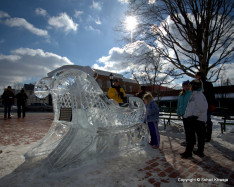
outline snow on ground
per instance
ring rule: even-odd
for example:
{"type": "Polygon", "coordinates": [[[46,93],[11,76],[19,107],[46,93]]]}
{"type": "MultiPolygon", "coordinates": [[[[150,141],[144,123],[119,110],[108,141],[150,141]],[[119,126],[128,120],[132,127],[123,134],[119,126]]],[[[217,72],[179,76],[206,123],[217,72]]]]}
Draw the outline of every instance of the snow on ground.
{"type": "Polygon", "coordinates": [[[143,174],[137,172],[139,168],[143,167],[146,161],[151,159],[157,155],[158,151],[156,151],[147,146],[147,148],[142,149],[140,148],[127,151],[120,154],[114,155],[104,158],[96,160],[93,160],[79,167],[69,168],[64,169],[60,171],[49,172],[45,171],[41,171],[39,167],[26,166],[22,165],[18,168],[16,167],[24,162],[23,153],[27,151],[27,148],[19,146],[17,151],[12,146],[7,149],[13,153],[7,157],[9,158],[4,158],[4,155],[1,155],[1,159],[6,161],[7,163],[5,170],[5,174],[1,173],[1,175],[12,173],[4,177],[0,181],[0,186],[8,187],[17,186],[84,186],[129,186],[130,183],[133,186],[137,186],[139,178],[143,178],[143,174]],[[17,168],[13,173],[12,171],[16,168],[17,168]]]}
{"type": "MultiPolygon", "coordinates": [[[[143,147],[130,150],[100,159],[91,161],[79,167],[66,168],[61,171],[49,172],[43,171],[38,167],[28,165],[24,165],[24,159],[23,154],[32,146],[37,143],[32,143],[28,145],[10,146],[4,146],[0,145],[0,150],[5,150],[0,156],[1,163],[0,170],[1,170],[0,177],[0,186],[8,187],[17,186],[41,186],[45,187],[50,186],[99,186],[103,187],[108,186],[137,186],[140,184],[139,179],[143,178],[143,174],[137,171],[144,166],[146,161],[150,160],[160,155],[159,150],[155,150],[148,146],[143,147]]],[[[233,147],[234,139],[234,130],[232,126],[228,126],[225,134],[221,134],[219,121],[222,121],[220,117],[213,116],[212,120],[213,122],[213,135],[212,139],[227,147],[233,147]]],[[[163,128],[163,123],[161,122],[159,127],[161,134],[168,133],[176,138],[184,139],[184,135],[182,123],[175,120],[176,124],[172,123],[165,131],[163,128]]],[[[181,186],[178,182],[175,186],[181,186]]]]}

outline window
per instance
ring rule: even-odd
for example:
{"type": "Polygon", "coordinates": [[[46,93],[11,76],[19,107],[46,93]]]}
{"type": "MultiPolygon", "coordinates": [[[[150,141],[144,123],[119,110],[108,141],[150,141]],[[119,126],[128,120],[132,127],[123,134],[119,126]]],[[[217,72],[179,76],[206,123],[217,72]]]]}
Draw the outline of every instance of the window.
{"type": "Polygon", "coordinates": [[[129,91],[132,92],[132,86],[129,86],[129,91]]]}
{"type": "Polygon", "coordinates": [[[99,86],[100,86],[101,89],[102,87],[102,80],[100,79],[97,80],[99,86]]]}
{"type": "Polygon", "coordinates": [[[111,86],[111,82],[109,81],[107,81],[107,88],[110,88],[111,86]]]}

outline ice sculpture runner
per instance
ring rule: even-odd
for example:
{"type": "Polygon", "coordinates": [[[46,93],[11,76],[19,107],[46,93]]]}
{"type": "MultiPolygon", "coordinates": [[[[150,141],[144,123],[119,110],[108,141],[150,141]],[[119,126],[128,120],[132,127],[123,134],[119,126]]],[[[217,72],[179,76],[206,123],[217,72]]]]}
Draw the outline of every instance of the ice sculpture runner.
{"type": "Polygon", "coordinates": [[[59,168],[69,165],[74,162],[80,163],[88,159],[91,159],[95,157],[105,155],[105,153],[117,152],[138,146],[144,137],[147,138],[147,128],[143,123],[145,112],[144,102],[141,99],[133,97],[129,98],[131,107],[124,108],[118,106],[106,97],[94,78],[82,71],[71,68],[61,68],[51,77],[43,78],[36,83],[35,88],[35,94],[40,98],[45,98],[50,92],[52,96],[54,111],[54,121],[49,131],[43,139],[34,147],[25,154],[26,160],[43,160],[45,166],[51,168],[59,168]],[[72,117],[71,121],[63,121],[60,117],[61,111],[64,109],[71,109],[72,113],[72,117]]]}

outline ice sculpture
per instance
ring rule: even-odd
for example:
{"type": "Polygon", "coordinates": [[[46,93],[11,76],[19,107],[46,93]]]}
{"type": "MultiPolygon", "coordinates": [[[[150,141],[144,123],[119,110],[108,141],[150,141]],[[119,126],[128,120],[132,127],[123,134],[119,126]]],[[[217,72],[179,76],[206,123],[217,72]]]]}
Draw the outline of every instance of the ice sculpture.
{"type": "Polygon", "coordinates": [[[133,97],[129,98],[131,107],[119,107],[106,97],[94,78],[82,71],[73,68],[67,69],[60,68],[52,77],[43,78],[36,83],[35,88],[35,94],[40,98],[46,97],[50,92],[52,96],[54,111],[54,120],[50,129],[44,138],[34,147],[25,154],[26,160],[38,159],[42,159],[44,163],[44,166],[51,168],[59,168],[69,165],[74,162],[80,163],[85,160],[104,155],[106,153],[117,152],[139,146],[142,139],[147,137],[147,128],[143,123],[145,112],[144,102],[141,99],[133,97]],[[72,112],[72,117],[71,121],[64,121],[60,119],[61,110],[65,108],[68,109],[70,108],[72,112]]]}

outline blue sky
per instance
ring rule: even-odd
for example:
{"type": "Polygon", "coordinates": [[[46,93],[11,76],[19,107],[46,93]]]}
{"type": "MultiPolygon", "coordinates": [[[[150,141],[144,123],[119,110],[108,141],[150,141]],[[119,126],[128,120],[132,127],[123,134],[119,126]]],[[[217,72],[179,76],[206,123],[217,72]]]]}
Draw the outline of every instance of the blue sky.
{"type": "MultiPolygon", "coordinates": [[[[122,21],[126,19],[124,14],[127,9],[127,0],[0,0],[0,90],[9,85],[13,86],[15,82],[24,83],[34,82],[47,75],[47,73],[63,65],[76,64],[114,72],[119,73],[123,73],[132,69],[136,65],[133,56],[138,57],[141,53],[149,48],[145,43],[138,42],[130,44],[120,42],[121,36],[118,32],[114,31],[120,20],[122,21]]],[[[234,80],[234,63],[226,65],[226,71],[224,75],[234,80]]],[[[181,85],[181,79],[174,83],[181,85]]],[[[155,2],[155,0],[151,0],[148,2],[155,2]]],[[[187,80],[192,78],[184,77],[187,80]]]]}
{"type": "Polygon", "coordinates": [[[0,5],[0,69],[0,73],[6,74],[4,77],[0,75],[2,80],[0,84],[5,86],[14,82],[26,82],[44,75],[49,71],[58,66],[74,63],[80,65],[87,65],[92,66],[103,56],[108,55],[109,50],[120,45],[118,33],[114,31],[114,27],[116,26],[119,20],[124,19],[124,13],[128,5],[120,0],[59,0],[1,0],[0,5]],[[33,67],[38,71],[34,73],[29,73],[30,71],[34,72],[33,67]],[[35,56],[35,62],[29,62],[32,61],[35,56]]]}

